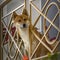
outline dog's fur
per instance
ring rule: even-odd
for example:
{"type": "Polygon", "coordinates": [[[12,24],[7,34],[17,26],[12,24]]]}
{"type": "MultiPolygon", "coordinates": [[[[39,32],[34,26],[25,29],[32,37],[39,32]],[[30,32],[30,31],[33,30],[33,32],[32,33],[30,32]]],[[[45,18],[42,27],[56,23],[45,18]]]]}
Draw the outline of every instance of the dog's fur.
{"type": "MultiPolygon", "coordinates": [[[[24,9],[21,15],[17,15],[14,11],[13,16],[13,20],[18,32],[24,43],[25,49],[28,53],[29,51],[29,46],[30,44],[29,35],[30,23],[28,14],[26,10],[27,9],[24,9]]],[[[43,45],[40,45],[38,49],[37,48],[36,56],[42,55],[46,53],[47,51],[48,50],[44,48],[43,45]]],[[[39,42],[35,36],[31,33],[32,43],[32,50],[33,52],[35,48],[39,42]]],[[[41,39],[43,35],[39,33],[36,29],[37,28],[33,28],[33,30],[36,34],[36,36],[37,34],[40,39],[41,39]]],[[[43,39],[45,43],[49,46],[46,42],[45,39],[43,39]]],[[[33,27],[32,24],[31,27],[33,27]]],[[[50,47],[51,47],[51,46],[50,45],[50,47]]]]}

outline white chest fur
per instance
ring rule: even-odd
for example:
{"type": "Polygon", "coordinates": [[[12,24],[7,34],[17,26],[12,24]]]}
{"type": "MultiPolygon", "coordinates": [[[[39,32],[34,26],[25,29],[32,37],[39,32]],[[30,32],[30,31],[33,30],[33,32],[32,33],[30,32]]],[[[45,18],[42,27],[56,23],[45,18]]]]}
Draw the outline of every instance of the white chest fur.
{"type": "Polygon", "coordinates": [[[28,50],[29,48],[29,43],[30,45],[29,40],[29,29],[28,28],[24,29],[22,29],[18,28],[19,33],[24,43],[25,49],[28,50]]]}

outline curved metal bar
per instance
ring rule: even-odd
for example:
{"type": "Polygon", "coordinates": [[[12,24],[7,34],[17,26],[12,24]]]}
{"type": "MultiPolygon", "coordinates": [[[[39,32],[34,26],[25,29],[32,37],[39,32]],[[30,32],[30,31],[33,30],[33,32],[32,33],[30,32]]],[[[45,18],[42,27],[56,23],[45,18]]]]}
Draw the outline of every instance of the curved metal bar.
{"type": "MultiPolygon", "coordinates": [[[[34,24],[33,27],[35,27],[36,24],[36,25],[41,15],[41,14],[38,16],[38,18],[36,19],[34,24]]],[[[51,0],[47,0],[44,6],[41,11],[43,12],[49,1],[51,0]]],[[[36,51],[39,45],[41,45],[39,43],[33,53],[32,52],[31,59],[34,54],[36,51]]],[[[31,16],[32,12],[30,13],[31,16]]],[[[30,4],[30,7],[31,7],[31,4],[30,4]]],[[[31,9],[31,8],[30,8],[31,9]]],[[[31,10],[30,10],[31,11],[31,10]]],[[[31,18],[31,17],[30,17],[31,18]]]]}
{"type": "Polygon", "coordinates": [[[8,30],[4,22],[3,23],[3,19],[1,22],[2,22],[6,29],[8,33],[12,40],[12,43],[13,41],[15,45],[21,55],[22,59],[23,57],[23,56],[16,43],[8,30]]]}
{"type": "MultiPolygon", "coordinates": [[[[43,12],[50,0],[47,0],[44,6],[41,11],[43,12]]],[[[33,27],[36,25],[39,20],[40,16],[41,17],[41,13],[35,21],[33,27]]]]}
{"type": "MultiPolygon", "coordinates": [[[[48,12],[50,7],[54,5],[57,7],[58,11],[58,14],[55,15],[54,19],[51,21],[54,22],[57,17],[57,15],[59,14],[59,9],[58,5],[54,2],[51,2],[47,7],[45,13],[46,16],[48,12]]],[[[53,44],[57,41],[59,35],[59,31],[56,38],[56,39],[50,42],[48,37],[45,35],[45,38],[48,44],[52,45],[53,44]]],[[[46,30],[46,19],[44,19],[44,25],[43,23],[44,27],[43,26],[44,29],[44,34],[46,30]]],[[[49,27],[50,26],[49,30],[51,27],[52,25],[50,23],[49,27]]]]}
{"type": "Polygon", "coordinates": [[[56,0],[59,2],[60,4],[60,0],[56,0]]]}
{"type": "Polygon", "coordinates": [[[42,41],[42,43],[51,53],[53,53],[51,49],[41,40],[43,40],[48,30],[47,28],[47,30],[44,35],[43,35],[41,39],[37,36],[33,30],[31,30],[31,31],[40,42],[39,43],[32,54],[31,57],[32,59],[32,57],[36,51],[42,41]]]}
{"type": "Polygon", "coordinates": [[[41,12],[33,3],[30,3],[37,11],[38,12],[49,22],[52,26],[60,32],[60,29],[56,26],[54,26],[56,25],[52,23],[50,19],[46,17],[46,15],[41,12]]]}

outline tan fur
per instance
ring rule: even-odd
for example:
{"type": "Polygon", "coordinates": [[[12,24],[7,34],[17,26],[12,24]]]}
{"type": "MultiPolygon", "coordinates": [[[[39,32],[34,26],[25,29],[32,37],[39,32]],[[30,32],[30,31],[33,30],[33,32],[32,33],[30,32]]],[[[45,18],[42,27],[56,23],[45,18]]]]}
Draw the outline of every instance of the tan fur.
{"type": "MultiPolygon", "coordinates": [[[[23,41],[25,45],[26,51],[29,52],[29,43],[30,45],[29,36],[29,30],[30,26],[29,23],[30,25],[29,20],[28,14],[25,13],[25,10],[22,11],[24,12],[20,15],[17,15],[14,11],[13,16],[13,20],[19,34],[23,41]],[[28,25],[28,28],[24,29],[20,29],[19,24],[22,25],[23,23],[28,25]]],[[[35,36],[31,33],[32,41],[32,52],[33,52],[39,42],[35,36]]],[[[36,55],[35,53],[36,57],[41,55],[41,53],[44,48],[42,49],[43,46],[42,45],[38,47],[40,48],[37,49],[36,55]]],[[[41,39],[43,35],[38,32],[36,28],[32,28],[32,29],[40,38],[41,39]]],[[[32,25],[32,27],[33,27],[33,26],[32,25]]]]}
{"type": "MultiPolygon", "coordinates": [[[[24,9],[23,12],[21,15],[17,15],[14,11],[13,16],[13,20],[18,32],[19,32],[19,34],[21,37],[24,43],[26,51],[29,52],[29,43],[30,45],[29,36],[29,26],[30,28],[29,17],[28,15],[25,11],[24,9]],[[20,25],[22,25],[25,24],[27,25],[27,28],[24,28],[20,25]],[[19,27],[21,26],[22,28],[19,27]]],[[[48,50],[44,48],[45,47],[41,44],[38,48],[36,52],[36,57],[40,57],[38,56],[46,54],[46,51],[48,54],[48,50]]],[[[35,36],[31,33],[32,41],[32,52],[33,52],[39,42],[35,36]]],[[[36,30],[38,29],[33,28],[33,30],[40,39],[41,39],[43,35],[41,34],[39,34],[41,33],[36,30]]],[[[52,48],[52,46],[51,46],[45,41],[45,37],[43,40],[43,41],[47,46],[48,44],[48,47],[52,48]]],[[[33,26],[32,25],[32,27],[33,27],[33,26]]]]}

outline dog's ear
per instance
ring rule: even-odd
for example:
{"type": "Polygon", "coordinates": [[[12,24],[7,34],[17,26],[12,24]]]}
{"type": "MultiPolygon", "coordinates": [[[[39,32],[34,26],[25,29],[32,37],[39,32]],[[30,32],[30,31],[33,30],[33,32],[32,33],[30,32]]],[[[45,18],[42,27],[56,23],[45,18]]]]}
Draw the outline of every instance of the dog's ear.
{"type": "Polygon", "coordinates": [[[15,12],[13,12],[12,18],[15,19],[17,15],[17,13],[15,12]]]}
{"type": "Polygon", "coordinates": [[[27,17],[28,15],[28,13],[26,8],[24,8],[22,14],[26,15],[27,17]]]}

